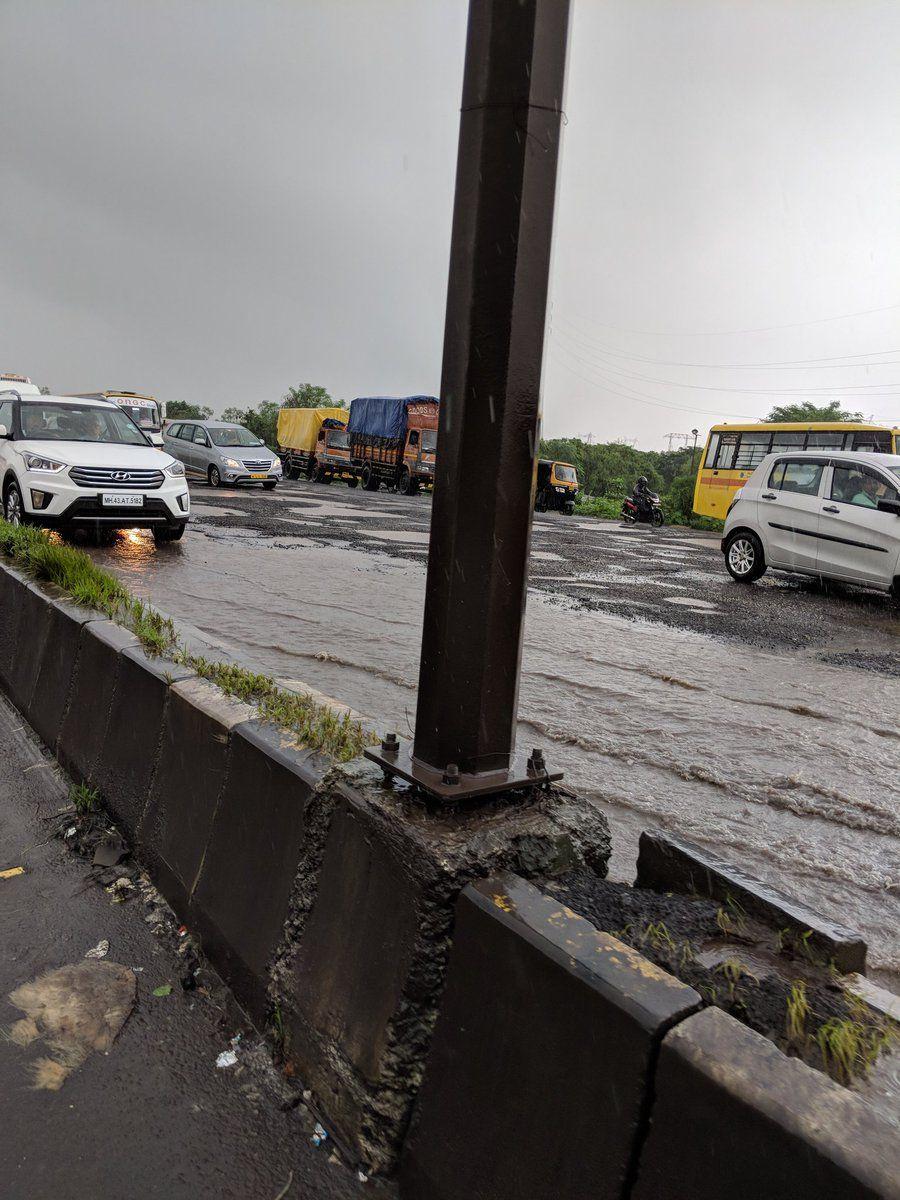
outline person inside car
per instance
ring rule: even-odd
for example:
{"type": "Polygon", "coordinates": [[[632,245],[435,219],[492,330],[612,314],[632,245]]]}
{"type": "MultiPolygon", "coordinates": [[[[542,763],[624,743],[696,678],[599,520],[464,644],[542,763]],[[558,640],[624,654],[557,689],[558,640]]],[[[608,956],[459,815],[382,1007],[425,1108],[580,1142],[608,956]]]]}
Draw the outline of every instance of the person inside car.
{"type": "Polygon", "coordinates": [[[851,499],[852,504],[873,508],[877,508],[879,488],[876,478],[864,472],[859,478],[859,486],[851,499]]]}

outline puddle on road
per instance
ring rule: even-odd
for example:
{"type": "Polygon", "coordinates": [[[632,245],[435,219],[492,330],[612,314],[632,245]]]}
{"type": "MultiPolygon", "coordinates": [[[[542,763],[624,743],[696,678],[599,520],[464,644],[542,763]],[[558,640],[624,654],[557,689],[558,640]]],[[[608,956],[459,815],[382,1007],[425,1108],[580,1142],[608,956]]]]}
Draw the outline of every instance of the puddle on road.
{"type": "Polygon", "coordinates": [[[664,603],[686,607],[695,612],[701,611],[708,612],[719,612],[718,606],[714,603],[690,597],[680,596],[669,596],[662,598],[664,603]]]}
{"type": "MultiPolygon", "coordinates": [[[[789,654],[769,653],[605,611],[622,602],[592,594],[590,612],[558,593],[531,589],[527,608],[518,744],[539,745],[566,770],[566,784],[608,813],[614,833],[614,876],[632,879],[637,834],[655,825],[698,841],[868,936],[872,968],[900,972],[900,782],[895,739],[878,733],[896,729],[900,682],[789,654]]],[[[138,544],[94,553],[136,592],[226,644],[239,659],[273,675],[298,679],[376,719],[381,727],[408,731],[414,719],[425,566],[372,550],[304,543],[252,537],[235,546],[237,531],[205,527],[162,555],[138,544]]],[[[706,605],[684,596],[684,604],[710,615],[706,605]]],[[[628,598],[628,609],[657,606],[628,598]]]]}
{"type": "Polygon", "coordinates": [[[395,542],[408,542],[428,545],[430,534],[416,531],[390,530],[360,530],[364,537],[395,542]]]}

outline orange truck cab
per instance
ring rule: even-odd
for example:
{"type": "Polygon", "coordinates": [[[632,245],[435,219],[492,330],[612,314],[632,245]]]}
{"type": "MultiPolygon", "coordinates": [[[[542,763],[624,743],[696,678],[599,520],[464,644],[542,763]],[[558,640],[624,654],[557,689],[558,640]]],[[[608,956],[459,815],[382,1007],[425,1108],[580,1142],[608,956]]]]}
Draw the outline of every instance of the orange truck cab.
{"type": "Polygon", "coordinates": [[[344,423],[338,420],[326,419],[323,423],[316,446],[314,480],[320,483],[330,483],[336,478],[345,480],[350,488],[355,488],[359,482],[351,465],[349,434],[344,423]]]}

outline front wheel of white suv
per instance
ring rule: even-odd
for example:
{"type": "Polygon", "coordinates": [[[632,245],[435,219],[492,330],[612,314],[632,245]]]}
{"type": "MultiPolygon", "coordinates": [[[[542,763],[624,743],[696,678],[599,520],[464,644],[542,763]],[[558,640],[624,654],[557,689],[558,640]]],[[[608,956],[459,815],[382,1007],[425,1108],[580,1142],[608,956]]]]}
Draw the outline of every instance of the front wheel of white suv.
{"type": "Polygon", "coordinates": [[[20,526],[26,523],[24,508],[20,489],[16,481],[11,481],[7,486],[4,498],[4,516],[8,523],[15,526],[20,526]]]}
{"type": "Polygon", "coordinates": [[[757,535],[749,530],[737,530],[730,535],[726,542],[725,549],[726,568],[734,580],[740,583],[752,583],[763,575],[767,569],[762,544],[757,535]]]}

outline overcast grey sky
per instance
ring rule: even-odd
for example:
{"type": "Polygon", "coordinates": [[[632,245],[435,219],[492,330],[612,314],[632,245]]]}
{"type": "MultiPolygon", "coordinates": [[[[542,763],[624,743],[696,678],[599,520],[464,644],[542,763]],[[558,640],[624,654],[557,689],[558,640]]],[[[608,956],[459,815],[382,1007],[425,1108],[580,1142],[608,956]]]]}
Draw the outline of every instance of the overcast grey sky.
{"type": "MultiPolygon", "coordinates": [[[[4,167],[0,201],[0,370],[22,371],[57,390],[120,387],[222,407],[276,398],[293,382],[321,382],[337,396],[438,390],[466,5],[456,0],[0,0],[0,119],[4,167]]],[[[892,0],[575,0],[544,394],[545,433],[635,438],[642,447],[662,446],[665,435],[735,416],[763,415],[776,399],[837,398],[880,419],[900,419],[900,6],[892,0]]]]}

